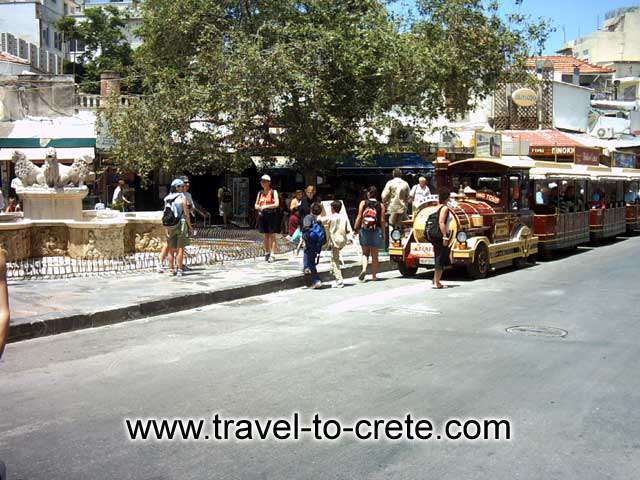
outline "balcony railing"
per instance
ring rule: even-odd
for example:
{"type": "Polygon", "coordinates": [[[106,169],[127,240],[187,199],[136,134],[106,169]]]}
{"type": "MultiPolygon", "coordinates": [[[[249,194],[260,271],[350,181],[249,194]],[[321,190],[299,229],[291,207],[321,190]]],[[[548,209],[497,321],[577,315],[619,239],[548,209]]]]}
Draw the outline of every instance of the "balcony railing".
{"type": "MultiPolygon", "coordinates": [[[[78,110],[95,110],[101,108],[102,97],[98,94],[93,94],[77,93],[76,108],[78,110]]],[[[131,107],[136,101],[140,99],[140,96],[136,95],[121,95],[119,98],[119,103],[121,107],[131,107]]]]}

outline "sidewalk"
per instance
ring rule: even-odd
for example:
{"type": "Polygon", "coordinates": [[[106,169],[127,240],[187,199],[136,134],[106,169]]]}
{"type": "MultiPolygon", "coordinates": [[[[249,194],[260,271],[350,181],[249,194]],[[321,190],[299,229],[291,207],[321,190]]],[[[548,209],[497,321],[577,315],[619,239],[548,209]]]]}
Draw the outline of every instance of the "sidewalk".
{"type": "MultiPolygon", "coordinates": [[[[305,286],[310,280],[301,273],[302,251],[297,259],[293,259],[292,254],[279,254],[276,262],[268,264],[262,258],[228,263],[222,266],[206,267],[196,267],[181,278],[150,272],[118,276],[78,278],[63,280],[22,281],[9,283],[11,315],[10,341],[16,341],[143,318],[150,316],[184,310],[215,303],[230,301],[305,286]]],[[[349,246],[343,252],[344,265],[342,274],[347,278],[357,276],[360,271],[359,247],[349,246]]],[[[329,252],[324,252],[318,269],[323,281],[331,281],[329,252]]],[[[395,264],[389,261],[387,254],[381,254],[380,272],[395,269],[395,264]]]]}

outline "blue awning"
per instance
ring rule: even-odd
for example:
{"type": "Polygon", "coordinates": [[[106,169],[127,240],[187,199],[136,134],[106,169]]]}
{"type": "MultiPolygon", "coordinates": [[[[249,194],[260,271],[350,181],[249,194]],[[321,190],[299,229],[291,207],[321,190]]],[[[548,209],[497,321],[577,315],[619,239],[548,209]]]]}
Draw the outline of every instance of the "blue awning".
{"type": "Polygon", "coordinates": [[[425,159],[417,153],[398,153],[396,154],[387,154],[375,156],[369,161],[365,162],[357,158],[353,157],[337,162],[337,168],[343,170],[391,170],[397,168],[404,170],[436,170],[431,161],[425,159]]]}

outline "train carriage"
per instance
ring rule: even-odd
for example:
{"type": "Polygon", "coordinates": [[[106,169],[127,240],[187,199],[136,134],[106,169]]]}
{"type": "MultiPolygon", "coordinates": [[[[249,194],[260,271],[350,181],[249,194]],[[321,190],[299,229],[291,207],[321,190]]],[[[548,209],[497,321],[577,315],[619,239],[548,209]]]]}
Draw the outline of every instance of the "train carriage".
{"type": "Polygon", "coordinates": [[[640,232],[640,169],[628,169],[623,169],[623,175],[627,176],[627,181],[625,183],[625,198],[624,198],[626,206],[626,227],[627,233],[632,234],[640,232]]]}
{"type": "Polygon", "coordinates": [[[627,211],[624,199],[624,183],[627,178],[619,169],[613,169],[602,165],[597,167],[588,167],[591,177],[589,182],[590,214],[590,241],[598,243],[605,239],[613,238],[627,231],[627,211]]]}
{"type": "Polygon", "coordinates": [[[553,251],[572,248],[590,241],[590,211],[587,199],[588,191],[588,185],[591,175],[586,166],[575,165],[574,163],[563,163],[540,161],[536,161],[535,166],[530,172],[533,193],[532,202],[534,213],[534,233],[539,239],[539,249],[542,254],[547,257],[551,255],[553,251]]]}

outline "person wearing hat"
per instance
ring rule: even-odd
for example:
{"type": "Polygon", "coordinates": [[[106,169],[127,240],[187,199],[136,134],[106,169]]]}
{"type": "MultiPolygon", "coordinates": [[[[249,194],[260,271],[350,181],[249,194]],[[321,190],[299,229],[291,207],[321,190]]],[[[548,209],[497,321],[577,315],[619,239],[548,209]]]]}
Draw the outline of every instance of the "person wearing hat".
{"type": "Polygon", "coordinates": [[[275,261],[276,245],[276,235],[280,230],[280,222],[278,213],[279,209],[279,196],[276,190],[271,188],[271,179],[269,175],[263,175],[260,182],[262,189],[257,196],[254,208],[258,214],[258,227],[260,232],[264,234],[264,239],[265,261],[270,262],[275,261]]]}
{"type": "Polygon", "coordinates": [[[170,192],[164,199],[165,208],[170,207],[179,221],[176,226],[166,228],[167,238],[167,242],[160,255],[160,266],[158,271],[162,273],[162,265],[166,256],[169,255],[169,269],[172,274],[180,276],[184,275],[184,249],[188,242],[188,237],[192,229],[187,198],[184,194],[184,182],[180,179],[176,179],[171,182],[170,192]]]}

